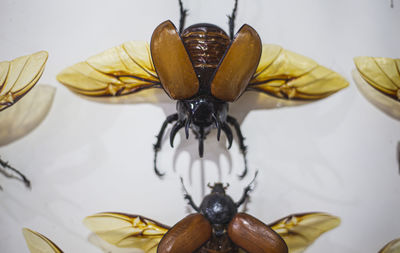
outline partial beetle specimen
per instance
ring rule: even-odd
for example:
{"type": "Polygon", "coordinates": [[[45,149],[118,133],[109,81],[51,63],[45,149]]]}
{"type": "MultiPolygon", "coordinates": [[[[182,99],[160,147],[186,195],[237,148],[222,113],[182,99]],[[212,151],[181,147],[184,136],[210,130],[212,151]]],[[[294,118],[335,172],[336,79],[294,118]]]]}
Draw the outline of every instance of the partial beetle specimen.
{"type": "Polygon", "coordinates": [[[188,215],[172,227],[167,226],[142,216],[119,213],[100,213],[85,218],[84,224],[101,238],[109,243],[118,247],[140,249],[147,253],[207,253],[228,252],[233,253],[237,252],[258,253],[266,252],[277,253],[289,252],[294,253],[302,252],[323,233],[334,228],[340,224],[340,218],[322,213],[293,214],[268,225],[248,214],[238,212],[238,208],[245,202],[251,189],[250,185],[244,189],[244,193],[238,202],[234,202],[230,196],[225,193],[226,188],[220,183],[216,183],[212,188],[211,194],[205,196],[199,207],[194,203],[190,195],[185,194],[185,198],[197,213],[188,215]]]}
{"type": "Polygon", "coordinates": [[[244,157],[245,167],[241,177],[247,173],[246,148],[238,121],[228,113],[228,103],[236,101],[245,91],[254,90],[285,99],[315,100],[326,97],[347,86],[347,81],[337,73],[322,66],[310,59],[284,49],[276,45],[263,44],[257,32],[250,26],[245,24],[234,35],[234,24],[237,8],[237,0],[229,21],[229,35],[216,25],[203,23],[190,26],[184,29],[186,11],[179,0],[181,16],[179,31],[169,20],[162,23],[154,30],[150,43],[134,41],[122,44],[65,69],[57,77],[59,81],[73,91],[88,96],[120,96],[130,94],[147,88],[162,88],[169,97],[176,101],[177,113],[168,116],[162,125],[154,145],[154,169],[158,176],[163,175],[157,168],[157,153],[160,149],[163,136],[168,124],[174,123],[170,135],[170,145],[173,146],[174,137],[179,130],[183,128],[188,139],[190,128],[199,142],[199,154],[202,158],[204,151],[204,140],[213,128],[217,128],[217,139],[220,140],[221,130],[226,134],[229,149],[233,141],[232,126],[238,137],[239,147],[244,157]]]}
{"type": "MultiPolygon", "coordinates": [[[[5,122],[4,120],[11,121],[16,121],[19,119],[18,115],[11,115],[14,117],[2,117],[8,113],[8,108],[16,103],[32,89],[41,77],[49,54],[45,51],[41,51],[30,55],[19,57],[11,61],[6,61],[0,62],[0,124],[2,133],[0,133],[0,137],[4,137],[7,138],[8,133],[4,133],[9,129],[5,126],[10,124],[9,122],[5,122]]],[[[18,175],[27,187],[30,187],[30,182],[23,174],[13,167],[7,162],[1,159],[0,160],[0,168],[4,174],[7,174],[6,169],[18,174],[18,175]]],[[[30,106],[24,109],[31,109],[30,106]]],[[[0,140],[0,145],[4,141],[0,140]]]]}

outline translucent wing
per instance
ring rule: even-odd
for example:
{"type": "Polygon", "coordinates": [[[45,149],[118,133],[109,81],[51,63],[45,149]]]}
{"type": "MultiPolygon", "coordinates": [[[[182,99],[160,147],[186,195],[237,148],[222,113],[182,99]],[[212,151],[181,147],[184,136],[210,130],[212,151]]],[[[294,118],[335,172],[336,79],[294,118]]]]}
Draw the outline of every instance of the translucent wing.
{"type": "Polygon", "coordinates": [[[39,125],[44,119],[49,111],[53,101],[55,93],[55,88],[47,85],[38,85],[31,90],[20,102],[0,113],[0,146],[6,145],[19,138],[23,137],[39,125]]]}
{"type": "Polygon", "coordinates": [[[400,253],[400,238],[393,240],[384,246],[379,252],[380,253],[400,253]]]}
{"type": "Polygon", "coordinates": [[[283,238],[287,245],[290,253],[301,253],[310,245],[322,234],[336,227],[340,224],[340,218],[323,213],[307,213],[305,214],[298,214],[290,215],[275,222],[268,225],[275,231],[283,238]]]}
{"type": "Polygon", "coordinates": [[[124,95],[136,92],[146,88],[156,87],[160,87],[160,83],[154,68],[148,43],[140,41],[131,41],[105,51],[97,55],[90,57],[86,61],[78,63],[63,70],[57,76],[58,81],[65,85],[74,92],[90,96],[117,96],[124,95]]]}
{"type": "Polygon", "coordinates": [[[284,49],[276,45],[264,44],[260,61],[256,71],[247,89],[261,91],[280,98],[297,99],[318,99],[323,98],[332,94],[339,90],[348,86],[348,82],[341,76],[337,73],[318,64],[313,60],[309,58],[284,49]]]}
{"type": "Polygon", "coordinates": [[[111,244],[119,247],[130,248],[137,248],[149,253],[156,253],[158,244],[166,232],[168,231],[169,227],[147,218],[137,215],[133,215],[118,213],[99,213],[85,218],[84,223],[88,228],[101,238],[111,244]]]}
{"type": "Polygon", "coordinates": [[[36,232],[26,228],[23,229],[23,234],[25,238],[26,242],[31,253],[62,253],[62,252],[54,243],[44,236],[39,233],[36,232]]]}
{"type": "Polygon", "coordinates": [[[365,98],[380,110],[386,114],[400,121],[400,101],[396,100],[375,88],[371,85],[367,83],[367,82],[361,75],[359,71],[353,69],[352,75],[358,89],[365,98]]]}
{"type": "Polygon", "coordinates": [[[15,103],[25,95],[37,82],[41,76],[44,70],[45,64],[49,54],[45,51],[40,51],[30,55],[19,57],[9,62],[8,61],[0,62],[0,111],[4,110],[15,103]]]}
{"type": "Polygon", "coordinates": [[[359,57],[353,58],[357,68],[363,79],[371,85],[385,94],[395,99],[400,100],[400,59],[396,59],[379,57],[363,57],[359,57]]]}

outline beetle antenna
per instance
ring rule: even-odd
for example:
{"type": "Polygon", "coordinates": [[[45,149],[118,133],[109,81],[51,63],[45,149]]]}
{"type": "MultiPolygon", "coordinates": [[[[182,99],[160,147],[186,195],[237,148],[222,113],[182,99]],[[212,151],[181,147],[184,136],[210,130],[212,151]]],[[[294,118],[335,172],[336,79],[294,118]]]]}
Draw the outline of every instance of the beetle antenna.
{"type": "Polygon", "coordinates": [[[29,180],[19,171],[10,165],[8,164],[10,163],[3,161],[1,158],[0,160],[0,164],[4,169],[8,169],[15,172],[16,173],[21,177],[21,179],[27,188],[30,188],[31,186],[31,184],[29,180]]]}
{"type": "Polygon", "coordinates": [[[191,196],[188,192],[184,184],[183,179],[181,176],[180,179],[184,193],[184,199],[188,201],[188,203],[192,208],[198,212],[200,211],[199,207],[195,204],[191,196]]]}
{"type": "Polygon", "coordinates": [[[233,10],[231,15],[229,16],[228,14],[228,16],[229,22],[228,20],[229,27],[230,39],[232,40],[234,36],[234,29],[236,16],[238,3],[238,0],[235,0],[235,2],[233,10]]]}
{"type": "Polygon", "coordinates": [[[217,133],[217,138],[218,142],[220,140],[221,130],[221,123],[219,119],[215,114],[216,113],[212,113],[212,117],[214,121],[218,132],[217,133]]]}
{"type": "Polygon", "coordinates": [[[188,10],[186,9],[184,9],[183,4],[181,0],[179,0],[180,12],[180,18],[179,29],[179,33],[182,34],[184,27],[187,14],[188,10]]]}
{"type": "Polygon", "coordinates": [[[229,126],[225,123],[223,123],[222,128],[222,129],[224,132],[228,140],[228,149],[230,149],[232,145],[233,137],[232,132],[229,126]]]}
{"type": "Polygon", "coordinates": [[[226,186],[222,187],[225,189],[223,190],[227,190],[227,188],[231,185],[228,183],[227,182],[226,186]]]}
{"type": "Polygon", "coordinates": [[[250,183],[249,183],[247,187],[245,187],[241,198],[240,199],[236,204],[236,206],[237,208],[241,206],[248,198],[249,197],[249,193],[254,190],[254,183],[256,178],[258,174],[258,169],[255,173],[254,177],[250,183]]]}
{"type": "Polygon", "coordinates": [[[184,125],[182,121],[177,121],[173,126],[171,130],[170,137],[170,144],[172,148],[173,146],[174,139],[176,135],[176,134],[184,125]]]}
{"type": "Polygon", "coordinates": [[[210,183],[208,183],[207,186],[211,189],[213,189],[213,185],[212,187],[210,183]]]}

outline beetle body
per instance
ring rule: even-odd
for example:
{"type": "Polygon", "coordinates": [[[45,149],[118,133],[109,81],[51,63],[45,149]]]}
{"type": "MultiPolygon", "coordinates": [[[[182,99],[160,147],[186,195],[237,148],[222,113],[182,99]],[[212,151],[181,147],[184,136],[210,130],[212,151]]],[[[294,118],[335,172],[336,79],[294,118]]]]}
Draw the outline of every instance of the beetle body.
{"type": "Polygon", "coordinates": [[[229,18],[229,35],[216,25],[204,23],[196,24],[183,29],[187,12],[179,0],[181,17],[178,30],[169,19],[157,26],[153,33],[149,44],[145,42],[131,41],[105,51],[86,60],[65,69],[57,77],[59,81],[75,92],[90,96],[119,96],[126,95],[150,88],[162,88],[170,98],[177,101],[177,112],[167,117],[160,128],[154,148],[154,169],[158,176],[164,175],[157,168],[157,155],[160,150],[165,130],[169,124],[174,124],[169,135],[171,147],[178,131],[183,128],[187,139],[191,130],[199,142],[198,150],[201,158],[204,152],[204,140],[213,129],[217,129],[217,139],[220,139],[221,132],[225,133],[230,148],[233,138],[231,126],[236,133],[239,147],[244,159],[245,167],[241,177],[245,176],[247,170],[246,149],[238,121],[228,113],[228,103],[236,101],[245,91],[259,91],[279,98],[288,99],[314,100],[326,97],[347,86],[346,80],[338,74],[318,64],[311,59],[294,53],[272,44],[263,44],[257,32],[250,26],[245,24],[234,34],[234,25],[238,1],[235,0],[235,6],[229,18]]]}
{"type": "Polygon", "coordinates": [[[257,219],[245,213],[238,213],[238,207],[247,200],[249,190],[251,190],[250,185],[245,188],[242,198],[238,202],[234,202],[231,197],[225,193],[225,187],[220,183],[216,183],[212,188],[212,192],[204,198],[199,207],[195,205],[190,195],[186,193],[185,196],[189,203],[198,213],[189,215],[177,223],[167,232],[158,245],[157,253],[216,253],[223,252],[236,253],[241,249],[249,253],[261,253],[265,252],[274,253],[287,253],[288,249],[286,244],[280,236],[269,227],[257,219]]]}

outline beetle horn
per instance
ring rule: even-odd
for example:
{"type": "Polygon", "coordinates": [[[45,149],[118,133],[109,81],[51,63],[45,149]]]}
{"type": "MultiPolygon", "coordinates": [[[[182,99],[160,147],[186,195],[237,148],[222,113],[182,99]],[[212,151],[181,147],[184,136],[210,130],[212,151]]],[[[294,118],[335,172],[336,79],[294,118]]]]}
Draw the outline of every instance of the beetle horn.
{"type": "Polygon", "coordinates": [[[284,240],[273,230],[268,226],[259,220],[252,216],[244,213],[238,213],[231,221],[228,226],[228,235],[232,242],[247,252],[256,253],[262,253],[266,252],[273,253],[287,253],[288,249],[286,244],[284,240]]]}
{"type": "Polygon", "coordinates": [[[185,124],[185,131],[186,139],[190,138],[189,137],[189,130],[192,119],[192,115],[190,115],[186,121],[185,124]]]}
{"type": "Polygon", "coordinates": [[[204,138],[205,140],[204,133],[204,129],[202,126],[200,129],[200,134],[198,140],[199,138],[199,156],[202,157],[203,157],[204,151],[204,138]]]}
{"type": "Polygon", "coordinates": [[[220,140],[221,128],[221,122],[217,116],[216,117],[215,113],[212,113],[212,117],[214,121],[218,132],[217,133],[217,138],[218,142],[220,140]]]}
{"type": "Polygon", "coordinates": [[[223,123],[222,128],[222,129],[224,132],[228,140],[228,149],[230,149],[232,145],[233,137],[232,132],[229,126],[225,123],[223,123]]]}
{"type": "Polygon", "coordinates": [[[157,249],[157,253],[193,253],[197,249],[201,247],[205,242],[209,240],[212,234],[212,228],[209,222],[203,215],[197,213],[195,214],[191,214],[187,216],[176,224],[164,235],[159,244],[157,249]]]}
{"type": "Polygon", "coordinates": [[[183,122],[181,121],[177,121],[173,126],[171,130],[170,137],[170,144],[172,148],[173,146],[174,139],[176,135],[176,134],[183,126],[183,122]]]}

